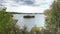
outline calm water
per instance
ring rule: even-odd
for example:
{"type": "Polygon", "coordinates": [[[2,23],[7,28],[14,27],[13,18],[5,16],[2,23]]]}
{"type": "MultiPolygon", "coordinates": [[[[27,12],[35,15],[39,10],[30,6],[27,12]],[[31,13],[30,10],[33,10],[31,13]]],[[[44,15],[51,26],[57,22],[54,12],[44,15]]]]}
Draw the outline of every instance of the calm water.
{"type": "Polygon", "coordinates": [[[18,19],[18,22],[17,23],[20,27],[21,29],[24,25],[27,26],[29,30],[34,26],[36,25],[36,26],[40,27],[44,27],[45,18],[44,14],[12,14],[15,16],[12,18],[17,19],[18,19]],[[36,17],[34,18],[24,18],[22,17],[26,15],[34,15],[36,17]]]}

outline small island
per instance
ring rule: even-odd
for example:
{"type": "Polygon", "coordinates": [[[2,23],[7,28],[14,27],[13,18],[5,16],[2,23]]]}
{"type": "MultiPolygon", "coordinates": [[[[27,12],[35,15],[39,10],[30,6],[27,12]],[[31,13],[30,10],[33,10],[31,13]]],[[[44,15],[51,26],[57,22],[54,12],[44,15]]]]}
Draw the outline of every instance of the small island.
{"type": "Polygon", "coordinates": [[[28,16],[22,16],[25,18],[35,18],[35,16],[31,16],[27,15],[28,16]]]}

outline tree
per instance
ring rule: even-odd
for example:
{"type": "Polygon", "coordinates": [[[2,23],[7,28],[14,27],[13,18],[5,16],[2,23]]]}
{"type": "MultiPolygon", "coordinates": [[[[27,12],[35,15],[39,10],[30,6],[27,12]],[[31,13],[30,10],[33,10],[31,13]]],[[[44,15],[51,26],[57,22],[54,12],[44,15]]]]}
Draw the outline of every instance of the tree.
{"type": "Polygon", "coordinates": [[[0,9],[0,34],[21,34],[20,33],[20,29],[16,27],[17,20],[13,19],[12,17],[13,15],[7,12],[6,13],[6,8],[2,8],[4,9],[0,9]],[[18,33],[18,32],[19,32],[19,33],[18,33]]]}
{"type": "MultiPolygon", "coordinates": [[[[54,0],[54,1],[51,6],[50,9],[46,10],[44,14],[48,13],[46,14],[48,14],[45,20],[46,22],[46,26],[51,29],[55,29],[54,33],[55,32],[57,32],[58,30],[59,27],[60,29],[60,0],[54,0]]],[[[55,34],[56,34],[57,33],[55,33],[55,34]]]]}

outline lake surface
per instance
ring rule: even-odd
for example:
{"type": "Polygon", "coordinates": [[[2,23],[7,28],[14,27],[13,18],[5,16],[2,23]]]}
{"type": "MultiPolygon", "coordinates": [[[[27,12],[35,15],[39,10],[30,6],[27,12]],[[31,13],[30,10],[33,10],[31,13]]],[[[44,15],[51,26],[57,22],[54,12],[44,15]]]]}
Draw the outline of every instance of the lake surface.
{"type": "Polygon", "coordinates": [[[37,25],[35,26],[40,27],[44,27],[45,18],[44,14],[36,14],[32,13],[34,14],[13,14],[14,17],[13,18],[18,20],[17,25],[19,25],[21,29],[22,28],[23,28],[24,25],[28,27],[27,28],[30,30],[33,26],[37,25]],[[26,18],[22,17],[24,16],[27,15],[35,16],[35,18],[26,18]]]}

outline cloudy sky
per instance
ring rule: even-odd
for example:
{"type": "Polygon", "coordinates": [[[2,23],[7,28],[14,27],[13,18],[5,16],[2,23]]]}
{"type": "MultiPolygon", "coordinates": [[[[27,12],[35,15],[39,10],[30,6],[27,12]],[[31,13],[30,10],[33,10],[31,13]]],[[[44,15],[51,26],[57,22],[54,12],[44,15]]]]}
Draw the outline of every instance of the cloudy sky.
{"type": "Polygon", "coordinates": [[[54,0],[0,0],[0,6],[3,6],[7,7],[7,12],[14,12],[27,13],[43,13],[45,9],[48,9],[53,1],[54,0]]]}

